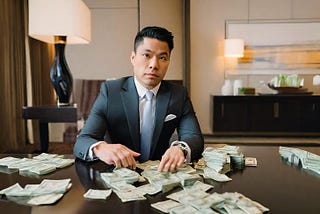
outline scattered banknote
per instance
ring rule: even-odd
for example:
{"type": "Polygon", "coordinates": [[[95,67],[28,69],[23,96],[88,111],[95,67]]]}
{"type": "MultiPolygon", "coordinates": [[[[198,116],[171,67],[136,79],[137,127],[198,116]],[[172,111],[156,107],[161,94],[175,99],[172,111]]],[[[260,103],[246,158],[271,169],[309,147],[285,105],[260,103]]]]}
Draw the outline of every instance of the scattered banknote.
{"type": "Polygon", "coordinates": [[[253,157],[245,157],[245,166],[249,166],[256,167],[257,165],[257,159],[253,157]]]}
{"type": "Polygon", "coordinates": [[[183,189],[188,192],[192,192],[197,190],[201,190],[206,192],[207,191],[215,187],[209,184],[204,183],[200,181],[195,181],[197,182],[193,183],[193,185],[188,186],[184,186],[183,189]]]}
{"type": "Polygon", "coordinates": [[[148,161],[141,163],[138,162],[136,165],[137,167],[143,170],[145,170],[146,167],[150,167],[152,166],[156,168],[158,168],[158,167],[160,163],[160,162],[159,160],[151,161],[153,160],[148,160],[148,161]]]}
{"type": "Polygon", "coordinates": [[[115,174],[121,177],[121,179],[124,179],[127,183],[131,183],[131,184],[138,181],[140,177],[139,173],[136,172],[130,169],[126,168],[115,168],[113,171],[115,174]]]}
{"type": "Polygon", "coordinates": [[[169,200],[162,201],[155,203],[151,204],[151,208],[152,207],[156,209],[159,210],[164,213],[169,213],[169,211],[173,208],[181,205],[180,203],[169,199],[169,200]]]}
{"type": "Polygon", "coordinates": [[[37,196],[30,199],[27,203],[31,205],[41,205],[52,204],[59,200],[59,199],[63,197],[64,194],[51,193],[53,194],[49,194],[37,196]]]}
{"type": "Polygon", "coordinates": [[[174,174],[181,180],[180,182],[182,186],[189,186],[193,185],[196,181],[202,180],[202,179],[199,174],[191,174],[180,171],[178,171],[178,172],[174,174]]]}
{"type": "Polygon", "coordinates": [[[177,206],[171,209],[170,209],[169,213],[172,214],[202,214],[199,211],[191,206],[181,204],[180,206],[177,206]]]}
{"type": "Polygon", "coordinates": [[[282,157],[287,161],[295,165],[297,165],[301,164],[302,168],[305,169],[310,170],[320,175],[320,156],[304,150],[298,148],[286,147],[280,146],[279,148],[279,152],[282,157]]]}
{"type": "Polygon", "coordinates": [[[265,207],[259,203],[250,199],[239,193],[235,192],[234,193],[228,192],[226,192],[218,195],[225,199],[223,201],[212,206],[212,208],[220,213],[262,213],[270,211],[267,207],[265,207]]]}
{"type": "Polygon", "coordinates": [[[38,175],[42,175],[50,173],[54,171],[59,168],[63,168],[73,164],[74,163],[74,159],[68,159],[63,157],[65,156],[61,155],[55,154],[42,153],[42,154],[35,156],[32,158],[25,158],[5,157],[0,159],[0,166],[5,166],[9,168],[7,169],[18,169],[21,175],[27,175],[33,173],[34,173],[38,175]]]}
{"type": "Polygon", "coordinates": [[[231,181],[232,179],[226,175],[225,174],[221,174],[215,170],[211,168],[207,167],[205,169],[204,167],[203,174],[204,178],[207,178],[212,179],[219,182],[224,182],[231,181]]]}
{"type": "Polygon", "coordinates": [[[126,202],[140,200],[146,200],[146,199],[142,194],[137,191],[122,191],[114,190],[114,191],[120,199],[122,202],[126,202]]]}
{"type": "Polygon", "coordinates": [[[148,184],[142,185],[138,187],[137,186],[137,191],[141,193],[143,195],[147,194],[152,195],[154,195],[162,191],[162,187],[161,186],[157,186],[149,183],[148,184]]]}
{"type": "Polygon", "coordinates": [[[107,199],[110,195],[112,192],[112,190],[111,189],[107,190],[100,190],[94,189],[90,189],[83,195],[85,198],[92,199],[107,199]]]}
{"type": "Polygon", "coordinates": [[[44,179],[40,184],[28,184],[23,188],[17,183],[0,191],[0,195],[6,195],[8,199],[12,198],[15,201],[20,201],[16,198],[23,197],[28,199],[26,203],[30,205],[35,205],[50,204],[54,203],[62,197],[71,187],[71,179],[52,180],[48,179],[44,179]]]}

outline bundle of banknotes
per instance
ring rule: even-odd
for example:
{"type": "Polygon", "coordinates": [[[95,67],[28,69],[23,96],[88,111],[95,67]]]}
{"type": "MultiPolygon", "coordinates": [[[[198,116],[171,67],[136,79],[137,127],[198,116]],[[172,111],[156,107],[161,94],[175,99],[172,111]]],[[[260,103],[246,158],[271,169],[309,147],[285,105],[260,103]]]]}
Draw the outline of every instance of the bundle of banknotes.
{"type": "Polygon", "coordinates": [[[5,157],[0,159],[0,166],[5,167],[9,169],[18,169],[20,174],[26,175],[29,173],[34,173],[38,175],[42,175],[47,174],[56,170],[59,168],[63,168],[67,166],[71,165],[74,163],[74,159],[68,159],[63,157],[65,156],[61,155],[55,154],[42,153],[42,154],[35,156],[32,158],[19,158],[8,156],[10,157],[5,157]]]}
{"type": "Polygon", "coordinates": [[[320,156],[304,150],[298,148],[286,147],[280,146],[279,148],[279,152],[281,156],[282,157],[287,161],[293,164],[297,165],[301,164],[301,167],[304,169],[310,170],[320,175],[320,156]]]}
{"type": "Polygon", "coordinates": [[[199,189],[191,191],[184,189],[183,190],[173,193],[167,196],[168,200],[162,201],[155,203],[151,204],[152,207],[165,213],[175,214],[198,213],[236,213],[257,213],[255,214],[263,213],[269,211],[269,209],[259,203],[248,198],[241,194],[236,192],[232,193],[228,192],[221,194],[215,192],[211,194],[203,190],[199,189]]]}
{"type": "MultiPolygon", "coordinates": [[[[179,187],[183,189],[167,196],[168,200],[158,202],[150,205],[164,213],[240,213],[262,213],[268,211],[269,209],[254,201],[238,193],[227,193],[221,194],[215,193],[211,194],[206,191],[214,188],[212,185],[204,183],[200,173],[205,178],[209,178],[224,182],[231,179],[225,175],[218,173],[216,170],[206,167],[201,170],[197,170],[187,164],[177,169],[174,173],[162,172],[157,172],[160,161],[148,161],[143,163],[138,163],[136,167],[143,169],[141,174],[148,182],[137,187],[132,184],[136,182],[143,181],[138,173],[132,170],[124,168],[116,169],[108,173],[101,173],[101,178],[105,185],[113,191],[123,202],[139,200],[146,200],[145,194],[152,195],[162,192],[166,193],[179,187]]],[[[95,193],[92,197],[96,198],[99,193],[95,193]]]]}
{"type": "MultiPolygon", "coordinates": [[[[195,168],[203,170],[203,177],[212,179],[219,182],[225,182],[233,180],[224,174],[231,170],[231,168],[238,169],[243,169],[245,165],[246,161],[245,157],[240,150],[238,146],[226,145],[222,147],[207,147],[202,154],[204,156],[195,164],[195,168]]],[[[254,158],[250,158],[251,165],[249,163],[249,158],[247,162],[247,166],[257,166],[252,164],[252,160],[257,160],[254,158]]]]}
{"type": "Polygon", "coordinates": [[[20,204],[31,205],[39,205],[50,204],[54,203],[62,197],[72,186],[71,179],[65,179],[57,180],[45,179],[39,184],[28,184],[24,186],[26,187],[21,187],[19,183],[17,183],[4,189],[0,191],[0,195],[6,195],[7,198],[20,204]]]}

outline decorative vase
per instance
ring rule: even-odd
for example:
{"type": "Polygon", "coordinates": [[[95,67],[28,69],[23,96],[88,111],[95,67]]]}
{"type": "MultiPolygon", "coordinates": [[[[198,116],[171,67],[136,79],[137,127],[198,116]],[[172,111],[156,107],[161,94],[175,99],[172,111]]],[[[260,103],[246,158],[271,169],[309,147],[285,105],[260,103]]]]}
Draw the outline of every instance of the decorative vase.
{"type": "Polygon", "coordinates": [[[224,84],[221,89],[221,94],[224,95],[232,95],[232,88],[233,90],[231,80],[225,80],[224,84]]]}
{"type": "Polygon", "coordinates": [[[233,95],[239,95],[239,88],[242,88],[243,86],[243,81],[241,80],[234,80],[233,87],[233,95]]]}
{"type": "Polygon", "coordinates": [[[64,106],[69,105],[70,105],[69,101],[71,96],[73,84],[72,74],[71,74],[65,58],[65,53],[64,53],[66,41],[66,36],[55,36],[55,56],[53,64],[50,71],[50,78],[53,84],[56,93],[58,98],[58,105],[64,106]]]}

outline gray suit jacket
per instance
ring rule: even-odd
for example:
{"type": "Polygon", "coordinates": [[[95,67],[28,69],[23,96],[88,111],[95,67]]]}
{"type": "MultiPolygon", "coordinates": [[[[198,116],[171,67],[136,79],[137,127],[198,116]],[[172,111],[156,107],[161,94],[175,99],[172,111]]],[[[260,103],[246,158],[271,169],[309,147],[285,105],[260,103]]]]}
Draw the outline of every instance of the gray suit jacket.
{"type": "MultiPolygon", "coordinates": [[[[88,118],[77,139],[74,149],[74,155],[79,158],[85,160],[87,159],[88,151],[91,145],[99,141],[103,140],[109,143],[117,143],[122,144],[135,151],[140,153],[139,97],[135,86],[133,77],[125,77],[120,79],[104,82],[101,86],[101,91],[92,107],[88,118]]],[[[176,129],[178,134],[178,139],[187,143],[191,149],[191,160],[200,158],[204,145],[203,137],[189,97],[186,88],[173,84],[163,80],[156,97],[155,118],[155,124],[150,155],[151,160],[161,159],[161,157],[170,145],[170,138],[176,129]],[[165,121],[166,115],[172,114],[177,117],[169,121],[165,121]]]]}

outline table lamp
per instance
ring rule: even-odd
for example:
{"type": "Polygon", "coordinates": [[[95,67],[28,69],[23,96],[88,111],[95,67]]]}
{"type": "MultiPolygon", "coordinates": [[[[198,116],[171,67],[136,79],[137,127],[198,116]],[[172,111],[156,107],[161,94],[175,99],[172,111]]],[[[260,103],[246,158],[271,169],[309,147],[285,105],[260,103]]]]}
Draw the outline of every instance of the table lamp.
{"type": "Polygon", "coordinates": [[[227,57],[243,57],[244,55],[244,41],[241,39],[225,39],[224,50],[224,56],[227,57]]]}
{"type": "Polygon", "coordinates": [[[70,97],[72,92],[73,82],[72,75],[66,61],[64,52],[66,43],[71,44],[86,44],[90,42],[91,38],[91,12],[85,3],[81,0],[29,0],[29,35],[38,40],[48,43],[55,43],[55,56],[53,64],[50,71],[50,78],[53,84],[58,100],[58,106],[70,105],[70,97]]]}

